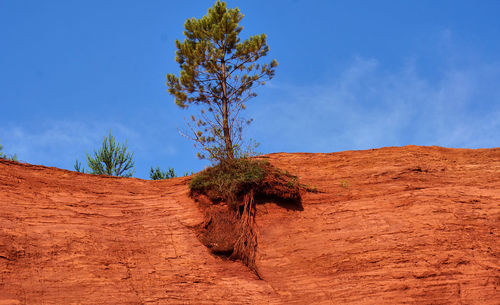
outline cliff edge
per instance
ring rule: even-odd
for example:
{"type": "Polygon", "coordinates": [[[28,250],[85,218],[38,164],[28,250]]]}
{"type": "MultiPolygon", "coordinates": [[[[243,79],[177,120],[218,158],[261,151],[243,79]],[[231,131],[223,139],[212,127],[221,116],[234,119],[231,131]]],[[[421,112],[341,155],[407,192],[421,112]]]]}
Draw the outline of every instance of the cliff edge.
{"type": "Polygon", "coordinates": [[[500,148],[475,150],[432,147],[407,146],[401,147],[322,154],[296,153],[292,154],[280,153],[262,156],[274,165],[299,176],[300,182],[318,192],[303,192],[300,207],[265,200],[258,202],[256,216],[258,246],[256,261],[261,279],[241,263],[213,255],[197,238],[196,227],[205,219],[198,206],[189,196],[187,177],[158,181],[88,175],[60,169],[0,160],[0,304],[328,304],[500,304],[500,148]]]}

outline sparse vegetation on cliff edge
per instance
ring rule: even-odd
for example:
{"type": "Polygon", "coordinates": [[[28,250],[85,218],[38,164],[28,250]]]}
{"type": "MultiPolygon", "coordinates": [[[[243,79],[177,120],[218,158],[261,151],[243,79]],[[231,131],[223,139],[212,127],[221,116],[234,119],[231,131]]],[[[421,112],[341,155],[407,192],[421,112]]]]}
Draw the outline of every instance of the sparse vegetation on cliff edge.
{"type": "Polygon", "coordinates": [[[303,187],[298,182],[297,177],[276,168],[268,162],[262,160],[246,158],[239,158],[222,162],[199,173],[192,179],[189,185],[191,192],[191,196],[197,199],[201,196],[206,196],[210,202],[208,205],[200,205],[205,211],[205,220],[199,231],[199,237],[203,244],[211,249],[212,253],[225,256],[234,259],[239,259],[260,277],[255,262],[255,255],[257,247],[257,238],[255,221],[256,203],[255,198],[265,198],[288,201],[300,206],[300,191],[303,187]]]}

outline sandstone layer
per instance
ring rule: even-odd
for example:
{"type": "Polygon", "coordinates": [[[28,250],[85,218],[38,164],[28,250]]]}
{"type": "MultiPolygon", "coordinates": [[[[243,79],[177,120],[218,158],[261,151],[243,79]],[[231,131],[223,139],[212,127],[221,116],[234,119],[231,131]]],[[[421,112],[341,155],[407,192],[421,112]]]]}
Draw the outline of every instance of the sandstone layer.
{"type": "Polygon", "coordinates": [[[187,177],[158,181],[88,175],[60,169],[0,160],[0,304],[416,304],[500,304],[500,149],[473,150],[407,146],[363,151],[349,151],[329,154],[281,153],[262,156],[274,165],[297,175],[301,182],[318,192],[303,192],[301,206],[262,200],[257,206],[258,247],[256,261],[261,279],[240,263],[212,255],[198,240],[195,229],[205,218],[197,204],[189,197],[187,177]]]}

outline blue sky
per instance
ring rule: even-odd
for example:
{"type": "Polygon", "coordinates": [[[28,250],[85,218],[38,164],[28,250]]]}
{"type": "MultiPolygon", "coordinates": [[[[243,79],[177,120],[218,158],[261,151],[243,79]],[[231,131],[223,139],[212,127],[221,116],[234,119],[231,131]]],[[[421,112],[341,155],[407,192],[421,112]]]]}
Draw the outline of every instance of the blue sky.
{"type": "MultiPolygon", "coordinates": [[[[255,118],[245,134],[260,143],[259,152],[329,152],[414,144],[452,147],[485,148],[500,147],[500,1],[229,1],[227,7],[239,7],[244,16],[242,37],[266,32],[270,49],[268,60],[275,59],[280,63],[273,81],[258,89],[259,96],[250,101],[245,116],[255,118]]],[[[8,154],[16,153],[24,162],[73,169],[74,159],[85,160],[85,153],[99,147],[103,137],[110,129],[120,142],[127,141],[136,161],[135,177],[148,178],[149,166],[174,167],[178,174],[203,169],[209,162],[197,160],[192,142],[179,135],[177,129],[185,127],[184,119],[190,112],[178,108],[166,91],[165,74],[180,71],[175,60],[175,39],[183,39],[183,24],[188,17],[202,17],[215,1],[88,1],[42,1],[0,0],[0,142],[8,154]]]]}

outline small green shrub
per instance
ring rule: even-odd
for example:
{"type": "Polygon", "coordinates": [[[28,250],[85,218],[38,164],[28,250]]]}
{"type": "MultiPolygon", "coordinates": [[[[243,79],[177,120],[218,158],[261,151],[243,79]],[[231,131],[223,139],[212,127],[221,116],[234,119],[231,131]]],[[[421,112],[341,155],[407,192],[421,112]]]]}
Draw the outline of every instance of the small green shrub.
{"type": "Polygon", "coordinates": [[[192,179],[189,185],[192,193],[204,193],[211,199],[215,201],[225,201],[232,203],[238,196],[254,187],[258,186],[264,179],[266,171],[266,167],[270,166],[267,162],[245,158],[239,158],[222,162],[201,172],[192,179]]]}
{"type": "Polygon", "coordinates": [[[208,168],[194,176],[189,185],[191,191],[191,195],[204,194],[213,202],[219,202],[223,201],[232,205],[242,200],[243,196],[251,191],[256,195],[271,198],[290,200],[300,200],[300,190],[306,188],[298,182],[297,177],[291,174],[287,171],[283,171],[262,160],[246,158],[241,158],[223,162],[215,166],[208,168]]]}
{"type": "Polygon", "coordinates": [[[0,143],[0,158],[3,159],[14,161],[18,161],[17,156],[16,154],[12,155],[10,155],[4,154],[2,151],[3,147],[0,143]]]}
{"type": "Polygon", "coordinates": [[[85,169],[82,166],[81,162],[77,161],[79,160],[77,158],[74,165],[74,168],[76,172],[85,173],[85,169]]]}
{"type": "Polygon", "coordinates": [[[168,170],[164,170],[164,172],[158,165],[154,170],[152,166],[150,169],[150,175],[149,175],[151,180],[160,180],[172,178],[176,177],[176,175],[173,168],[169,168],[168,170]]]}
{"type": "MultiPolygon", "coordinates": [[[[102,145],[98,150],[94,150],[94,155],[93,157],[86,153],[88,167],[90,168],[88,173],[98,175],[105,175],[125,177],[130,177],[133,175],[135,167],[133,159],[133,153],[127,152],[128,146],[126,142],[122,145],[115,140],[114,136],[111,135],[111,131],[109,131],[109,135],[104,137],[102,145]]],[[[85,173],[85,170],[77,159],[74,166],[75,171],[85,173]]]]}

